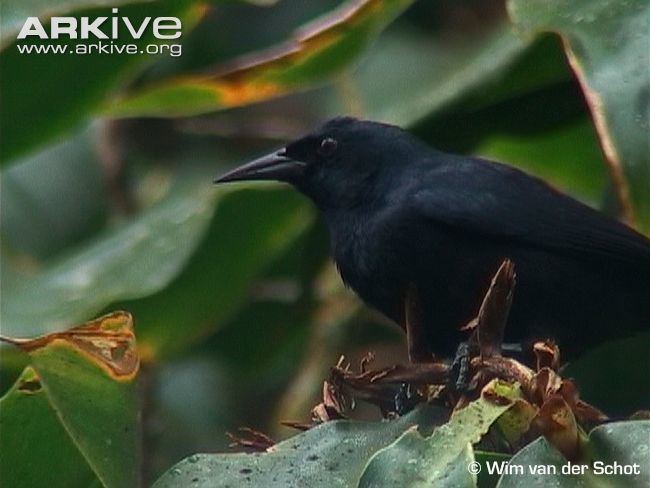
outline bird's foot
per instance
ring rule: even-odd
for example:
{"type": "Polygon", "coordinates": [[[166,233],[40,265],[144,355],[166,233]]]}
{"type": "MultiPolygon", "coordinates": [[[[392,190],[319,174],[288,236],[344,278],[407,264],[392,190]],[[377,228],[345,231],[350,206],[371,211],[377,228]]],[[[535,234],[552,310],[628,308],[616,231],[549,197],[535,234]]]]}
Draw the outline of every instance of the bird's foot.
{"type": "Polygon", "coordinates": [[[468,342],[461,342],[458,347],[451,365],[449,377],[447,382],[447,386],[452,392],[463,393],[469,388],[470,363],[473,346],[468,342]]]}
{"type": "Polygon", "coordinates": [[[412,385],[406,383],[402,383],[400,388],[394,398],[394,410],[397,415],[401,416],[411,411],[419,401],[419,393],[413,389],[412,385]]]}
{"type": "MultiPolygon", "coordinates": [[[[460,343],[457,349],[451,365],[447,386],[452,391],[458,393],[462,393],[466,392],[469,386],[470,379],[470,364],[472,356],[478,353],[478,349],[477,344],[467,341],[460,343]]],[[[503,343],[501,349],[517,356],[522,354],[522,345],[518,343],[503,343]]]]}

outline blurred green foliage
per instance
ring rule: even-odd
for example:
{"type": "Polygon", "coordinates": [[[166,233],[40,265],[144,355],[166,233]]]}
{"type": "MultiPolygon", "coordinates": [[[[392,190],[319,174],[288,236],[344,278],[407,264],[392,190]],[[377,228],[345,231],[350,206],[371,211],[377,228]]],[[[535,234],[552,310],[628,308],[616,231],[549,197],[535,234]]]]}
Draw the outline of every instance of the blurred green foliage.
{"type": "MultiPolygon", "coordinates": [[[[344,291],[327,258],[328,237],[311,206],[297,194],[280,186],[214,189],[211,176],[305,131],[326,118],[344,113],[400,124],[438,148],[496,158],[536,174],[590,204],[612,214],[635,213],[639,228],[650,229],[650,180],[648,31],[641,26],[650,9],[644,0],[617,3],[606,0],[575,2],[510,1],[448,0],[433,2],[400,0],[239,2],[82,0],[70,2],[4,2],[0,44],[1,224],[1,334],[24,338],[59,331],[120,307],[133,313],[142,363],[140,389],[143,429],[142,479],[151,483],[177,461],[193,453],[226,449],[224,432],[245,424],[285,437],[276,420],[304,416],[318,398],[327,369],[344,353],[354,361],[373,349],[380,364],[404,360],[401,335],[344,291]],[[15,32],[27,15],[102,16],[116,6],[135,23],[146,16],[178,16],[183,19],[182,56],[18,54],[15,32]],[[280,45],[281,58],[269,57],[268,48],[280,45]],[[329,21],[303,27],[325,13],[329,21]]],[[[26,396],[17,390],[39,370],[32,360],[2,344],[0,358],[3,399],[0,476],[15,475],[26,486],[40,486],[53,465],[62,466],[52,484],[74,486],[100,481],[118,487],[124,480],[111,480],[83,442],[83,418],[74,420],[82,433],[72,432],[43,372],[38,373],[46,387],[26,396]],[[25,469],[41,457],[49,459],[39,470],[25,469]],[[39,428],[13,429],[35,417],[39,428]],[[10,442],[13,457],[3,456],[10,442]]],[[[587,399],[616,416],[650,398],[648,368],[636,367],[648,352],[645,339],[606,345],[568,367],[587,399]]],[[[384,430],[372,453],[402,433],[384,430]]],[[[78,374],[71,368],[60,379],[78,374]]],[[[145,36],[137,45],[154,42],[145,36]]]]}

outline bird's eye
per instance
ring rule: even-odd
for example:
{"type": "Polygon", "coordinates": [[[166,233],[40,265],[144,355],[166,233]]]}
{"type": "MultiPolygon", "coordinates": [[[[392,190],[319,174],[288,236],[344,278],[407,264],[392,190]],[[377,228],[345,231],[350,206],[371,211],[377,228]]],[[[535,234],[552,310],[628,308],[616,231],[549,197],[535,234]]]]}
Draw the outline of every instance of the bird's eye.
{"type": "Polygon", "coordinates": [[[318,151],[322,156],[329,156],[333,154],[336,149],[338,144],[335,139],[330,137],[325,137],[321,142],[318,151]]]}

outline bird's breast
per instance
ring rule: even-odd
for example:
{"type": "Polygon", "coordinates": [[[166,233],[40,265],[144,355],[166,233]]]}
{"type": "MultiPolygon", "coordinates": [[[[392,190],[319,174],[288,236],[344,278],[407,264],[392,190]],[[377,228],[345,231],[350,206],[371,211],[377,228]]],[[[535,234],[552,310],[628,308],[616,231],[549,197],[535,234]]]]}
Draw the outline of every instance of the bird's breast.
{"type": "Polygon", "coordinates": [[[330,226],[331,240],[331,253],[341,276],[345,284],[356,292],[366,303],[379,310],[397,322],[401,319],[400,314],[401,306],[399,300],[403,293],[404,278],[399,274],[403,268],[395,263],[396,254],[390,241],[383,232],[379,232],[376,226],[377,219],[359,217],[351,220],[341,219],[330,226]]]}

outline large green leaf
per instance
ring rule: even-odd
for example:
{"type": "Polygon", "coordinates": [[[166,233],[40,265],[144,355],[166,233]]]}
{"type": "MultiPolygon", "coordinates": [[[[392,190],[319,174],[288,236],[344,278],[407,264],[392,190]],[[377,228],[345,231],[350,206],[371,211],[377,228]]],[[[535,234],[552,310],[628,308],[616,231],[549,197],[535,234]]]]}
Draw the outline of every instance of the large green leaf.
{"type": "Polygon", "coordinates": [[[375,454],[365,471],[359,483],[359,487],[396,486],[423,487],[437,486],[444,487],[473,487],[476,483],[476,476],[469,472],[467,466],[475,461],[471,445],[459,436],[460,443],[453,442],[453,446],[447,444],[435,448],[417,432],[409,431],[404,434],[394,443],[375,454]]]}
{"type": "Polygon", "coordinates": [[[590,108],[622,202],[631,204],[646,230],[650,228],[650,199],[647,195],[650,184],[650,145],[648,137],[650,129],[650,57],[648,53],[650,34],[648,27],[650,4],[645,0],[614,2],[607,0],[582,0],[578,1],[556,0],[510,0],[508,4],[512,19],[521,30],[527,33],[552,30],[561,34],[569,60],[580,81],[590,108]]]}
{"type": "Polygon", "coordinates": [[[29,276],[23,276],[12,271],[11,261],[6,257],[2,277],[2,322],[4,332],[17,336],[28,336],[59,330],[84,319],[118,301],[132,300],[121,304],[137,317],[141,348],[148,357],[164,352],[175,351],[228,320],[245,299],[252,281],[277,254],[288,246],[312,221],[313,215],[306,201],[293,191],[273,189],[213,188],[204,172],[180,178],[162,201],[117,229],[110,229],[98,238],[29,276]]]}
{"type": "Polygon", "coordinates": [[[215,199],[226,195],[229,190],[218,192],[201,178],[187,177],[176,183],[166,198],[131,221],[116,229],[109,229],[97,239],[77,249],[31,276],[20,276],[10,272],[11,264],[5,259],[2,276],[1,314],[3,333],[19,337],[30,336],[59,330],[88,318],[117,300],[148,295],[167,285],[173,277],[179,273],[198,244],[213,215],[215,199]]]}
{"type": "MultiPolygon", "coordinates": [[[[52,140],[81,123],[109,92],[126,80],[143,62],[152,61],[156,58],[145,54],[91,54],[87,55],[53,54],[21,54],[17,47],[19,41],[14,41],[3,48],[0,54],[0,90],[3,100],[3,106],[0,115],[0,131],[3,135],[3,142],[0,148],[0,163],[4,163],[52,140]]],[[[134,25],[140,25],[144,17],[179,16],[183,17],[185,30],[190,29],[199,12],[191,8],[191,0],[162,0],[154,2],[120,6],[119,15],[128,17],[134,25]]],[[[88,16],[94,18],[99,16],[112,17],[109,7],[75,12],[74,17],[88,16]]],[[[78,40],[40,40],[30,40],[27,44],[42,45],[53,43],[69,46],[77,44],[78,40]]],[[[139,40],[127,40],[141,47],[155,41],[149,28],[139,40]]]]}
{"type": "Polygon", "coordinates": [[[584,448],[585,454],[582,459],[573,461],[574,470],[579,462],[584,462],[586,467],[582,473],[572,474],[566,472],[569,462],[545,438],[541,437],[514,455],[510,461],[510,466],[521,466],[519,473],[502,476],[497,486],[503,488],[526,486],[531,487],[559,486],[566,487],[600,486],[615,487],[646,487],[650,485],[650,449],[647,444],[650,437],[650,421],[628,421],[604,425],[596,428],[590,433],[588,442],[584,448]],[[633,470],[635,465],[637,474],[608,474],[603,470],[606,466],[613,470],[615,462],[620,466],[626,466],[633,470]],[[549,466],[545,473],[539,470],[549,466]]]}
{"type": "Polygon", "coordinates": [[[28,366],[13,386],[0,401],[0,449],[3,453],[0,457],[0,477],[5,485],[13,487],[74,486],[90,486],[97,478],[66,431],[40,382],[37,373],[28,366]]]}
{"type": "Polygon", "coordinates": [[[84,240],[101,229],[105,222],[108,211],[106,190],[101,167],[93,150],[91,138],[92,132],[84,132],[60,144],[50,147],[34,156],[18,161],[15,165],[3,170],[1,175],[0,210],[0,228],[5,247],[41,259],[48,258],[84,240]]]}
{"type": "Polygon", "coordinates": [[[510,164],[542,178],[567,193],[595,207],[602,207],[604,191],[608,188],[608,176],[596,134],[576,90],[571,85],[561,84],[477,110],[465,113],[461,110],[438,114],[424,125],[416,127],[416,132],[437,147],[454,152],[467,152],[510,164]],[[550,112],[548,106],[558,107],[550,112]]]}
{"type": "Polygon", "coordinates": [[[0,402],[2,409],[2,483],[13,480],[8,486],[43,486],[47,484],[32,485],[27,480],[55,480],[89,484],[95,475],[105,487],[139,486],[140,446],[139,401],[137,397],[136,377],[139,363],[136,351],[131,316],[122,312],[117,312],[65,332],[23,341],[13,341],[30,355],[31,366],[0,402]],[[14,424],[22,417],[27,417],[25,424],[14,424]],[[61,470],[52,462],[62,461],[61,470]],[[40,453],[44,459],[34,459],[40,453]]]}
{"type": "Polygon", "coordinates": [[[650,347],[650,334],[646,333],[602,344],[586,352],[576,360],[566,365],[562,372],[563,376],[573,378],[580,389],[581,398],[596,406],[612,417],[620,417],[631,414],[638,410],[650,408],[650,368],[644,367],[650,347]]]}
{"type": "Polygon", "coordinates": [[[410,127],[433,145],[456,152],[467,151],[509,163],[542,177],[566,191],[593,204],[600,203],[607,180],[606,169],[597,136],[580,99],[579,93],[570,87],[571,71],[567,68],[561,44],[552,36],[544,36],[534,42],[523,41],[513,33],[510,24],[498,22],[477,33],[471,32],[452,44],[435,36],[413,33],[397,25],[386,32],[370,50],[364,61],[352,76],[358,92],[359,103],[368,117],[410,127]],[[547,105],[558,105],[555,111],[547,111],[547,105]]]}
{"type": "MultiPolygon", "coordinates": [[[[451,44],[440,38],[396,29],[386,33],[370,51],[367,57],[352,78],[358,87],[359,103],[368,117],[403,126],[411,126],[433,113],[441,110],[479,87],[497,94],[491,87],[501,80],[506,70],[524,55],[529,44],[512,33],[505,22],[500,22],[484,31],[467,35],[459,42],[451,44]]],[[[535,82],[539,86],[547,81],[543,72],[535,82]]],[[[509,97],[516,95],[517,91],[510,91],[509,97]]],[[[526,86],[518,86],[519,90],[525,90],[526,86]]]]}
{"type": "Polygon", "coordinates": [[[183,270],[167,287],[148,297],[121,303],[120,307],[130,310],[138,319],[139,340],[146,354],[164,355],[180,351],[183,347],[223,325],[246,300],[254,279],[259,276],[278,254],[285,250],[312,222],[313,212],[306,200],[294,191],[274,186],[267,188],[240,188],[221,199],[204,239],[183,270]]]}
{"type": "Polygon", "coordinates": [[[585,118],[558,125],[550,129],[531,134],[512,134],[496,133],[487,135],[473,151],[484,157],[505,162],[526,170],[544,179],[557,187],[597,206],[601,201],[606,188],[607,180],[606,166],[598,144],[597,137],[590,120],[585,118]]]}
{"type": "Polygon", "coordinates": [[[185,75],[149,86],[117,99],[107,106],[104,114],[115,117],[191,115],[244,105],[279,96],[292,91],[303,89],[333,77],[355,60],[358,56],[392,20],[411,4],[413,0],[365,0],[360,1],[349,1],[327,16],[314,22],[296,32],[293,40],[264,52],[256,53],[236,63],[232,69],[217,68],[216,72],[199,75],[185,75]]]}
{"type": "Polygon", "coordinates": [[[423,407],[395,421],[378,423],[356,422],[348,420],[328,422],[277,444],[264,453],[244,454],[195,454],[175,465],[153,485],[158,488],[191,486],[196,487],[256,486],[273,487],[300,486],[321,487],[349,487],[356,483],[369,457],[376,451],[391,442],[409,427],[416,425],[425,430],[440,420],[440,411],[423,407]]]}
{"type": "Polygon", "coordinates": [[[476,485],[476,474],[470,473],[467,466],[475,461],[471,445],[479,441],[497,419],[513,405],[509,400],[519,394],[517,390],[505,384],[494,382],[485,388],[499,392],[504,401],[496,402],[484,395],[464,408],[454,413],[448,423],[436,428],[431,436],[427,438],[412,430],[406,432],[391,445],[377,452],[370,460],[359,482],[359,487],[394,486],[425,487],[435,486],[463,487],[476,485]]]}
{"type": "Polygon", "coordinates": [[[490,452],[475,450],[474,455],[476,461],[480,463],[481,468],[477,476],[477,485],[481,488],[492,488],[496,486],[499,480],[499,475],[492,470],[488,469],[488,466],[500,462],[507,462],[511,457],[510,455],[501,453],[490,452]]]}

